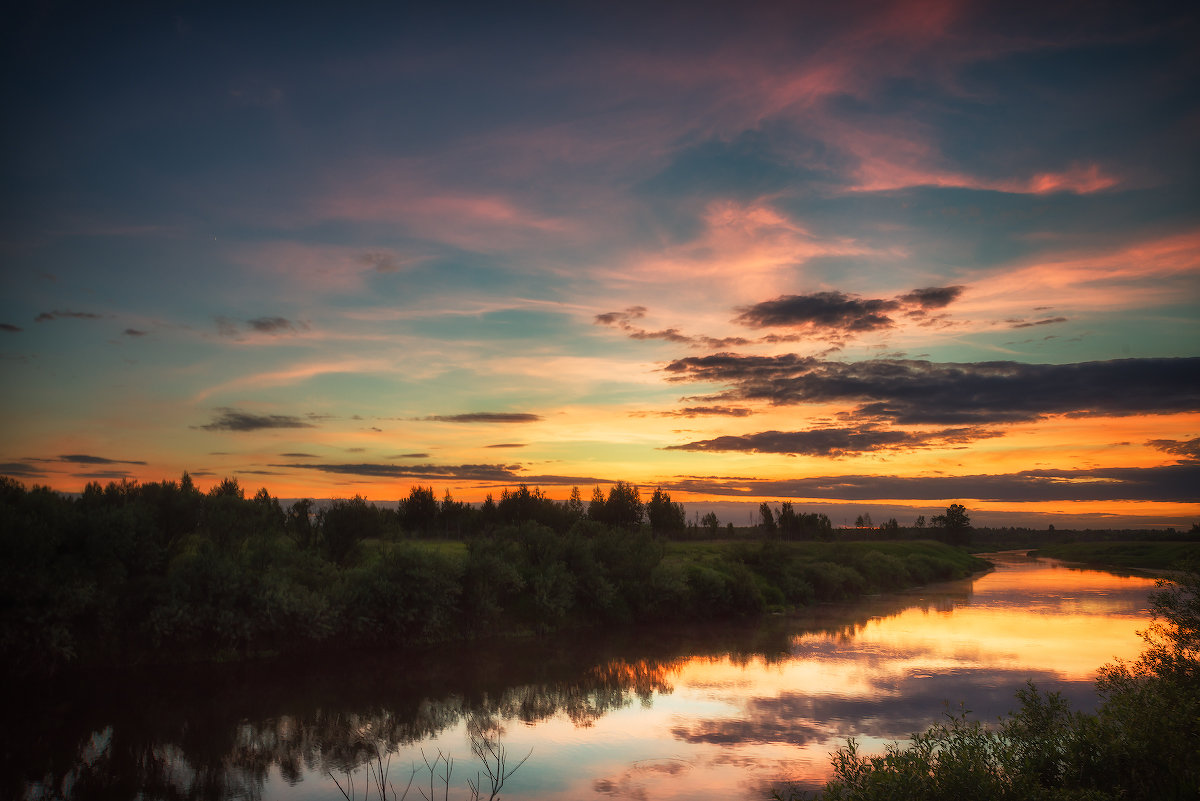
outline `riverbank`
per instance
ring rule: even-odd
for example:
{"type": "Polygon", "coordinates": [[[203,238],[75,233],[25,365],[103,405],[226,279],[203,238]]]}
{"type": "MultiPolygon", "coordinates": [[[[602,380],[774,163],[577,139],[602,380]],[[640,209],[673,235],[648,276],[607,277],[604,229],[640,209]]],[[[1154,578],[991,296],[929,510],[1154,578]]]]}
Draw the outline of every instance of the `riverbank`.
{"type": "Polygon", "coordinates": [[[1160,541],[1117,541],[1113,542],[1080,542],[1049,545],[1030,551],[1033,556],[1042,556],[1085,565],[1162,572],[1175,572],[1184,570],[1190,565],[1200,564],[1200,542],[1160,541]]]}

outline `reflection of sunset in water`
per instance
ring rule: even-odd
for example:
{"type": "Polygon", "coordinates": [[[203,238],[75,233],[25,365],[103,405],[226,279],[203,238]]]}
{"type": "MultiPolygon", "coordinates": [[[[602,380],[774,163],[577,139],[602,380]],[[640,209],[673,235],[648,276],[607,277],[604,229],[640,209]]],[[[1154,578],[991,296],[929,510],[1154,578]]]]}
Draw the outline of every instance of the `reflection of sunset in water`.
{"type": "Polygon", "coordinates": [[[501,792],[506,801],[553,799],[762,799],[787,780],[814,791],[830,776],[830,754],[852,735],[868,753],[929,726],[945,712],[966,705],[976,719],[989,722],[1014,709],[1015,691],[1031,680],[1044,690],[1060,691],[1076,709],[1093,708],[1095,670],[1115,658],[1134,658],[1143,646],[1136,630],[1146,627],[1151,579],[1122,577],[1009,555],[996,555],[997,569],[979,577],[841,604],[817,605],[793,616],[675,627],[583,632],[554,638],[483,644],[466,659],[461,645],[331,664],[209,667],[193,676],[131,681],[98,698],[91,683],[72,684],[76,696],[53,707],[62,713],[32,737],[9,739],[10,746],[63,740],[62,783],[127,770],[133,783],[157,780],[153,765],[169,764],[181,787],[200,776],[215,797],[324,799],[341,796],[330,775],[367,781],[367,762],[386,751],[401,790],[411,768],[443,754],[454,757],[457,788],[480,767],[471,757],[470,734],[498,735],[513,762],[531,756],[501,792]]]}
{"type": "Polygon", "coordinates": [[[589,781],[579,777],[557,791],[572,797],[634,798],[769,797],[770,785],[787,780],[814,787],[830,777],[829,753],[854,735],[867,751],[881,751],[884,744],[926,727],[948,708],[957,712],[964,703],[978,719],[992,720],[1015,707],[1014,691],[1031,679],[1043,688],[1061,691],[1079,707],[1093,704],[1092,682],[1100,665],[1140,654],[1142,643],[1136,632],[1146,624],[1151,579],[1063,568],[1052,563],[1001,557],[997,570],[977,579],[910,592],[907,606],[896,605],[834,631],[802,632],[792,638],[791,657],[691,657],[657,665],[616,663],[603,668],[614,675],[627,674],[629,685],[655,689],[651,705],[635,704],[597,719],[585,737],[558,722],[538,728],[565,751],[555,757],[579,763],[575,749],[601,749],[588,762],[589,781]]]}

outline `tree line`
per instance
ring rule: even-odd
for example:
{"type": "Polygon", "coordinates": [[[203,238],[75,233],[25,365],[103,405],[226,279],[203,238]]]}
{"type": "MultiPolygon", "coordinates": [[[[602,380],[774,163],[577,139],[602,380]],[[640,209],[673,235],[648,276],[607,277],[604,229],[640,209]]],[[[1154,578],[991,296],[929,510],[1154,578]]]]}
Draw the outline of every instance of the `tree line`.
{"type": "Polygon", "coordinates": [[[660,490],[643,504],[636,486],[621,482],[584,505],[577,490],[564,503],[522,486],[476,508],[417,486],[396,506],[379,507],[358,496],[321,506],[304,499],[285,507],[263,490],[250,497],[230,478],[202,493],[186,474],[179,482],[89,484],[77,498],[0,478],[0,645],[7,669],[25,673],[72,665],[225,659],[342,645],[397,645],[595,625],[746,615],[962,575],[980,566],[960,551],[937,552],[919,543],[887,553],[853,547],[864,543],[828,543],[811,552],[770,537],[712,548],[671,543],[670,536],[687,536],[682,507],[660,490]]]}

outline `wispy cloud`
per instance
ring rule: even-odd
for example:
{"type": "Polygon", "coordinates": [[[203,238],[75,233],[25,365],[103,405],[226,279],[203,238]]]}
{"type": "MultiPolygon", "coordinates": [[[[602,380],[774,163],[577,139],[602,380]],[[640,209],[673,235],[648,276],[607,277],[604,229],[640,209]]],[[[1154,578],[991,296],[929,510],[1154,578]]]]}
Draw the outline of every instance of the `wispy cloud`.
{"type": "Polygon", "coordinates": [[[471,424],[482,423],[515,424],[537,422],[545,419],[540,415],[529,413],[481,412],[450,415],[434,415],[419,418],[415,418],[422,421],[471,424]]]}
{"type": "Polygon", "coordinates": [[[267,429],[280,429],[313,428],[313,424],[300,417],[274,414],[269,415],[255,414],[231,408],[220,408],[216,417],[209,423],[198,427],[203,430],[214,431],[246,432],[267,429]]]}
{"type": "Polygon", "coordinates": [[[66,310],[56,310],[52,311],[39,313],[35,318],[35,322],[44,322],[59,319],[100,319],[104,316],[96,313],[66,310]]]}
{"type": "Polygon", "coordinates": [[[67,454],[58,456],[61,461],[70,463],[81,464],[99,465],[118,464],[145,465],[146,461],[112,459],[108,458],[85,454],[67,454]]]}
{"type": "Polygon", "coordinates": [[[941,501],[954,499],[1004,502],[1071,501],[1146,501],[1192,503],[1196,501],[1195,487],[1200,485],[1200,462],[1156,467],[1132,467],[1081,469],[1042,469],[1003,474],[949,476],[937,475],[910,477],[862,475],[829,475],[786,480],[687,478],[668,483],[667,489],[717,495],[828,499],[863,501],[882,499],[903,499],[941,501]]]}
{"type": "Polygon", "coordinates": [[[724,436],[667,447],[668,450],[678,450],[704,452],[724,452],[729,451],[834,457],[883,451],[900,451],[921,448],[961,446],[982,439],[1003,436],[1000,431],[975,427],[965,427],[926,432],[919,432],[883,429],[871,426],[841,428],[826,428],[803,431],[766,431],[748,435],[724,436]]]}
{"type": "Polygon", "coordinates": [[[1185,441],[1171,440],[1151,440],[1146,444],[1162,451],[1182,457],[1187,460],[1200,461],[1200,437],[1185,441]]]}

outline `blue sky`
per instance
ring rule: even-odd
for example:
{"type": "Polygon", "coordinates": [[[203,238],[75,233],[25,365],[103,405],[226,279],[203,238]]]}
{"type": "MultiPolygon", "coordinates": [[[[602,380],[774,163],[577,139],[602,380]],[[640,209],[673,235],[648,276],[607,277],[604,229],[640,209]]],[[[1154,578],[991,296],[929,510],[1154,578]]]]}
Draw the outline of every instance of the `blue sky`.
{"type": "Polygon", "coordinates": [[[695,504],[792,500],[819,510],[866,505],[904,518],[955,501],[998,520],[1188,525],[1200,515],[1200,331],[1200,160],[1196,14],[1178,4],[823,3],[533,4],[235,10],[185,3],[118,10],[47,4],[17,12],[5,35],[0,363],[4,372],[2,468],[9,476],[74,492],[91,480],[233,477],[281,496],[401,498],[415,482],[473,501],[525,481],[556,495],[624,479],[695,504]]]}

